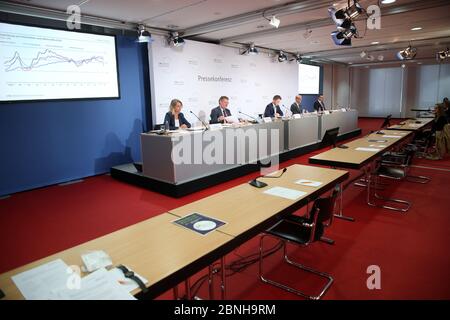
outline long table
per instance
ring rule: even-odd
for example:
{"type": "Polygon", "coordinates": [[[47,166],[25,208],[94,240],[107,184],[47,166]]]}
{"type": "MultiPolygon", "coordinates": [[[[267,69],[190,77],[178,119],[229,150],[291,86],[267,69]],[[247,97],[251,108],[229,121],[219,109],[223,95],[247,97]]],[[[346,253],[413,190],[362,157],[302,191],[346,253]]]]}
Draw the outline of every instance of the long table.
{"type": "MultiPolygon", "coordinates": [[[[328,166],[335,168],[343,168],[361,170],[365,177],[367,194],[367,204],[374,206],[371,200],[371,190],[372,176],[376,168],[375,163],[384,153],[400,146],[410,140],[413,136],[413,131],[388,130],[390,131],[379,132],[382,134],[373,133],[361,138],[346,143],[347,149],[341,148],[334,148],[309,158],[309,163],[328,166]],[[358,148],[367,148],[365,151],[358,148]]],[[[339,217],[348,220],[354,220],[342,214],[342,205],[339,217]]]]}
{"type": "Polygon", "coordinates": [[[311,145],[316,144],[322,139],[325,131],[331,128],[340,127],[340,135],[358,130],[358,114],[356,110],[348,110],[344,112],[340,110],[335,110],[331,113],[319,115],[312,113],[297,119],[290,119],[276,120],[272,122],[238,127],[225,127],[213,130],[194,132],[185,131],[171,133],[167,135],[159,135],[152,133],[141,133],[141,144],[143,167],[143,175],[152,179],[166,183],[177,185],[185,183],[232,169],[250,163],[267,159],[266,154],[274,156],[311,145]],[[190,163],[174,161],[173,155],[178,153],[180,146],[184,144],[188,145],[192,142],[188,148],[190,163]],[[211,149],[217,149],[222,154],[221,161],[212,163],[203,161],[201,156],[205,152],[209,153],[211,149]],[[256,157],[252,155],[252,149],[256,144],[258,148],[258,153],[256,157]],[[272,140],[271,133],[277,132],[276,146],[272,140]],[[248,138],[252,136],[257,136],[251,145],[248,138]],[[261,146],[265,146],[267,153],[259,152],[261,146]],[[231,159],[235,161],[225,161],[231,159]]]}
{"type": "MultiPolygon", "coordinates": [[[[149,280],[148,286],[149,292],[144,295],[137,289],[132,293],[144,298],[153,298],[175,287],[186,279],[220,259],[224,266],[224,256],[245,242],[266,229],[285,216],[294,212],[348,178],[348,171],[297,165],[289,166],[282,178],[261,178],[270,185],[259,190],[246,183],[222,192],[120,230],[34,262],[0,275],[0,286],[8,299],[24,299],[20,292],[11,280],[12,276],[50,261],[60,258],[69,265],[81,265],[81,254],[91,250],[104,250],[109,254],[115,264],[124,264],[149,280]],[[225,221],[225,225],[205,236],[201,235],[171,223],[178,217],[193,212],[198,212],[225,221]],[[265,194],[262,192],[275,186],[281,186],[307,192],[308,193],[294,201],[265,194]],[[293,183],[300,178],[321,181],[322,185],[316,188],[301,186],[293,183]]],[[[222,297],[225,298],[225,277],[222,272],[222,297]]]]}
{"type": "Polygon", "coordinates": [[[399,124],[393,125],[387,128],[389,130],[412,131],[421,131],[431,126],[434,120],[434,118],[423,118],[419,119],[410,119],[400,122],[399,124]]]}

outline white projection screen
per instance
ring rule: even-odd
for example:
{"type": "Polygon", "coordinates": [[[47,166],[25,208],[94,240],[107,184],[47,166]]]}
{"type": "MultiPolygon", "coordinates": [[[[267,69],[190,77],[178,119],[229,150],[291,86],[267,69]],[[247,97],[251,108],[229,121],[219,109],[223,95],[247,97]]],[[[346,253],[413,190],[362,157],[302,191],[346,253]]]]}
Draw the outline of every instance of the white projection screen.
{"type": "Polygon", "coordinates": [[[301,94],[319,94],[320,82],[320,67],[311,65],[303,64],[299,64],[299,68],[298,75],[299,76],[298,83],[299,84],[298,91],[301,94]]]}
{"type": "Polygon", "coordinates": [[[116,51],[116,40],[114,36],[69,31],[4,23],[0,23],[0,56],[1,60],[0,75],[0,102],[8,102],[41,100],[86,99],[120,98],[116,51]]]}

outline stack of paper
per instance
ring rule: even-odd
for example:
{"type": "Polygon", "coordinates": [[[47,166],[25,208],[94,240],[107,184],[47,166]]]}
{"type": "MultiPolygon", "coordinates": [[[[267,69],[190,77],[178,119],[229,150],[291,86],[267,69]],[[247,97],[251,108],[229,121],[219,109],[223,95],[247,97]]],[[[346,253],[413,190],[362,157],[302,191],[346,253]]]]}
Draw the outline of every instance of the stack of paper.
{"type": "Polygon", "coordinates": [[[359,148],[354,149],[358,151],[373,152],[377,152],[381,151],[381,149],[373,148],[357,147],[359,148]]]}
{"type": "MultiPolygon", "coordinates": [[[[23,295],[25,299],[30,300],[132,300],[136,299],[129,293],[139,287],[133,280],[125,278],[121,270],[115,268],[110,271],[102,268],[82,278],[76,273],[60,259],[58,259],[11,277],[13,281],[23,295]]],[[[145,284],[148,280],[136,274],[145,284]]]]}
{"type": "Polygon", "coordinates": [[[306,192],[296,190],[282,187],[274,187],[264,192],[266,194],[274,196],[280,197],[291,200],[295,200],[307,194],[306,192]]]}

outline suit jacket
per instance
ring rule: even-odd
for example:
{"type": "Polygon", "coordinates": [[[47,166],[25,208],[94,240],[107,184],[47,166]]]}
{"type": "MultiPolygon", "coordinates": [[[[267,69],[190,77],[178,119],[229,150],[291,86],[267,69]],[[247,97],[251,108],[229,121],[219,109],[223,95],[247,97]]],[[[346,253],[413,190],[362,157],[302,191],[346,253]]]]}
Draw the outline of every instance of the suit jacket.
{"type": "MultiPolygon", "coordinates": [[[[170,130],[174,130],[178,129],[175,124],[175,117],[170,111],[166,113],[164,121],[164,124],[168,122],[169,124],[169,128],[170,130]]],[[[180,126],[184,124],[189,128],[191,127],[191,124],[185,118],[183,113],[179,113],[178,117],[179,123],[180,126]]]]}
{"type": "Polygon", "coordinates": [[[225,122],[223,121],[219,121],[218,118],[224,115],[226,117],[231,116],[231,111],[228,109],[224,109],[223,112],[224,112],[222,115],[222,111],[220,106],[217,107],[212,109],[211,112],[210,119],[211,117],[210,124],[223,123],[225,122]]]}
{"type": "MultiPolygon", "coordinates": [[[[275,117],[275,111],[274,113],[273,103],[271,103],[267,105],[264,112],[264,117],[275,117]]],[[[283,116],[283,113],[280,107],[278,106],[276,106],[276,113],[277,113],[281,116],[283,116]]]]}
{"type": "Polygon", "coordinates": [[[325,106],[323,103],[323,107],[318,100],[316,102],[315,100],[314,106],[314,110],[316,111],[320,111],[318,112],[326,110],[325,106]]]}
{"type": "Polygon", "coordinates": [[[293,115],[294,114],[301,114],[302,112],[303,107],[300,105],[296,105],[298,104],[294,102],[291,106],[290,109],[293,115]]]}

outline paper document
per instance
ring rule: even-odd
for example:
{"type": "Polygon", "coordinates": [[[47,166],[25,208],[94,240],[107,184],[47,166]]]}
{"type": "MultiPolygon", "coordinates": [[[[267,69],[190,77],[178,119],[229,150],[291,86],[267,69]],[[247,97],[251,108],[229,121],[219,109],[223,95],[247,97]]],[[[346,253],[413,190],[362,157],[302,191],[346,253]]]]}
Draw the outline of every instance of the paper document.
{"type": "Polygon", "coordinates": [[[266,191],[264,191],[264,193],[269,195],[276,196],[291,200],[295,200],[307,194],[307,192],[300,191],[292,189],[281,187],[274,187],[266,191]]]}
{"type": "Polygon", "coordinates": [[[76,289],[70,289],[66,288],[59,291],[57,298],[63,300],[136,300],[130,293],[117,282],[112,280],[105,268],[102,268],[86,276],[81,279],[80,287],[76,289]]]}
{"type": "Polygon", "coordinates": [[[294,183],[301,185],[313,187],[318,187],[322,185],[323,183],[318,181],[314,181],[305,179],[301,179],[299,180],[298,180],[294,183]]]}
{"type": "MultiPolygon", "coordinates": [[[[121,287],[125,289],[127,292],[131,292],[134,290],[139,288],[138,284],[133,280],[131,279],[125,278],[124,274],[121,269],[115,268],[112,269],[108,271],[108,277],[109,275],[111,281],[119,283],[121,287]]],[[[134,273],[144,284],[148,284],[148,280],[140,275],[136,273],[134,273]]],[[[133,270],[127,267],[128,270],[133,271],[133,270]]]]}
{"type": "Polygon", "coordinates": [[[373,148],[369,148],[359,147],[354,150],[360,151],[373,152],[377,152],[381,151],[381,149],[373,148]]]}
{"type": "Polygon", "coordinates": [[[384,145],[377,145],[371,144],[373,145],[369,145],[369,147],[381,148],[385,148],[388,146],[384,145]]]}
{"type": "Polygon", "coordinates": [[[226,122],[229,123],[239,123],[238,117],[237,119],[235,116],[229,116],[225,118],[226,122]]]}
{"type": "Polygon", "coordinates": [[[396,135],[384,135],[381,137],[386,138],[399,138],[402,136],[396,135]]]}
{"type": "Polygon", "coordinates": [[[46,300],[53,299],[55,290],[66,287],[67,281],[70,275],[67,271],[69,267],[60,259],[58,259],[40,266],[13,276],[12,279],[26,300],[46,300]]]}

